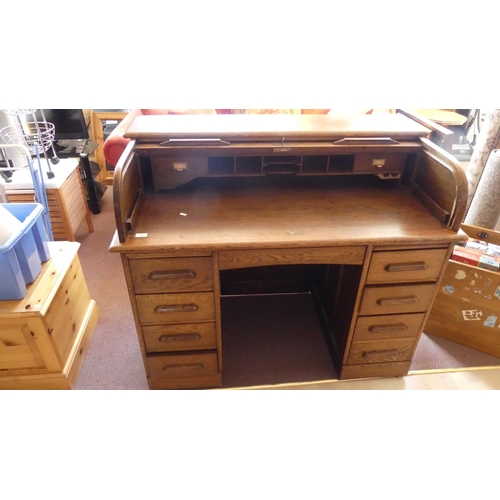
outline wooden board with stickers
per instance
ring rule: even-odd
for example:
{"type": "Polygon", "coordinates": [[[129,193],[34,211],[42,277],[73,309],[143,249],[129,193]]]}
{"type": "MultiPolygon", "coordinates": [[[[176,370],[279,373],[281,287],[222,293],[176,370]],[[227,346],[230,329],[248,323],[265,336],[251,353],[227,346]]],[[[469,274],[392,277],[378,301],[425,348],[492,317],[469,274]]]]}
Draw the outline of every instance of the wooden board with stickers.
{"type": "MultiPolygon", "coordinates": [[[[441,337],[494,356],[500,357],[500,273],[480,268],[460,262],[449,260],[444,275],[442,279],[430,314],[424,328],[426,333],[441,337]]],[[[488,229],[463,225],[462,229],[472,238],[477,238],[495,244],[500,243],[500,234],[488,229]]]]}

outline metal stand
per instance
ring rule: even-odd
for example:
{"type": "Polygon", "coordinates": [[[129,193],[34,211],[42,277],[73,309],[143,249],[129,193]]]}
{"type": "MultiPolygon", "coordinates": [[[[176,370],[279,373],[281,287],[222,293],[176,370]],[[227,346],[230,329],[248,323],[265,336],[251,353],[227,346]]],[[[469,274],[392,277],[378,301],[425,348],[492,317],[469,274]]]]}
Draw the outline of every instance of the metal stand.
{"type": "MultiPolygon", "coordinates": [[[[41,167],[39,154],[37,145],[35,147],[35,151],[37,158],[37,166],[32,161],[30,151],[25,145],[19,144],[0,144],[0,150],[4,158],[7,158],[4,149],[17,149],[25,153],[31,175],[35,193],[35,201],[43,206],[42,219],[47,237],[47,241],[54,241],[52,228],[48,206],[48,201],[45,188],[44,180],[41,167]]],[[[10,166],[5,167],[0,167],[1,172],[7,171],[11,173],[14,170],[20,170],[26,168],[24,167],[17,168],[10,166]]]]}
{"type": "Polygon", "coordinates": [[[0,129],[0,138],[7,144],[21,144],[28,148],[32,156],[39,153],[40,151],[44,154],[48,167],[47,175],[49,179],[54,178],[55,174],[52,171],[50,162],[46,151],[51,148],[54,155],[52,163],[57,164],[59,161],[53,146],[53,142],[55,133],[55,128],[53,124],[45,121],[45,116],[42,109],[40,110],[44,121],[39,122],[35,113],[37,109],[23,109],[9,110],[1,109],[5,114],[16,117],[16,124],[0,129]],[[31,114],[32,121],[30,122],[21,120],[21,116],[25,116],[31,114]]]}

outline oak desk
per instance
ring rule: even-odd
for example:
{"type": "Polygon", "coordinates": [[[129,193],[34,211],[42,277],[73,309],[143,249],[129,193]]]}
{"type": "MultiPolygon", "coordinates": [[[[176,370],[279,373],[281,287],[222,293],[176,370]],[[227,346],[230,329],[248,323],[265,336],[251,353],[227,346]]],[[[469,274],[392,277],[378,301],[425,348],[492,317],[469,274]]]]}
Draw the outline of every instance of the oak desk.
{"type": "Polygon", "coordinates": [[[468,194],[465,173],[453,158],[428,140],[429,130],[400,114],[384,116],[362,116],[340,121],[324,115],[292,115],[140,116],[132,123],[125,135],[132,139],[115,169],[114,199],[117,230],[109,250],[120,253],[150,388],[195,388],[220,386],[223,382],[224,346],[222,341],[221,296],[236,294],[307,292],[313,297],[334,367],[341,379],[406,375],[453,244],[466,238],[459,230],[468,194]]]}

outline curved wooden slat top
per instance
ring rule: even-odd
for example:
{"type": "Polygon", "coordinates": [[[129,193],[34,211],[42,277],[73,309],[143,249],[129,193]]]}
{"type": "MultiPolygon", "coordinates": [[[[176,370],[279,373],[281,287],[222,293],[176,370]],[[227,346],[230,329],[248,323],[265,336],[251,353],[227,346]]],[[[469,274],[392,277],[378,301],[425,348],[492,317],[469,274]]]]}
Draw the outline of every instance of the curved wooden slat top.
{"type": "Polygon", "coordinates": [[[393,139],[412,139],[429,135],[431,130],[401,114],[379,115],[356,115],[341,117],[322,115],[157,115],[137,116],[129,126],[124,136],[143,142],[155,142],[175,138],[214,138],[237,141],[282,140],[290,141],[311,139],[320,140],[336,140],[348,137],[353,138],[389,137],[393,139]]]}

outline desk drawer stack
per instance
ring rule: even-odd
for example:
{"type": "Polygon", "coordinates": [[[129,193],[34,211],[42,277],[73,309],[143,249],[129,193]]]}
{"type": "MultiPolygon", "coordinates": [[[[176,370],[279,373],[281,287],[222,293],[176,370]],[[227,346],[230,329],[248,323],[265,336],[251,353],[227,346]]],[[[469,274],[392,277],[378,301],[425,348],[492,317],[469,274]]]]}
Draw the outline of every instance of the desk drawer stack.
{"type": "Polygon", "coordinates": [[[449,248],[389,251],[385,249],[375,249],[372,255],[359,305],[358,315],[355,325],[350,348],[346,353],[341,378],[358,378],[371,377],[375,374],[390,376],[405,375],[408,371],[426,317],[433,300],[444,263],[449,254],[449,248]]]}
{"type": "Polygon", "coordinates": [[[221,386],[221,375],[218,364],[216,314],[219,309],[215,303],[214,273],[212,256],[209,252],[198,256],[186,257],[135,255],[124,261],[125,269],[129,269],[129,284],[132,288],[131,297],[135,305],[134,310],[137,327],[141,333],[140,340],[150,389],[168,389],[221,386]]]}

